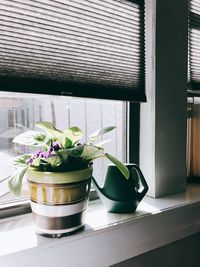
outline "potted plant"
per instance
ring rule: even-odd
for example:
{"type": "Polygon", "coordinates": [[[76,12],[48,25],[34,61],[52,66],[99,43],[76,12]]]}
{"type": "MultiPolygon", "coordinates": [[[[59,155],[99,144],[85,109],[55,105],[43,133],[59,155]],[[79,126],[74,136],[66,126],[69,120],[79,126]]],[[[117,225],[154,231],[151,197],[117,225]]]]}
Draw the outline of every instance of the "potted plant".
{"type": "Polygon", "coordinates": [[[68,234],[78,230],[84,225],[84,217],[88,201],[88,197],[91,181],[93,161],[98,158],[105,157],[115,164],[125,177],[129,178],[129,171],[126,166],[110,154],[104,152],[101,144],[95,144],[97,137],[106,133],[114,129],[116,127],[106,127],[90,135],[88,143],[79,143],[83,135],[81,130],[77,127],[72,127],[63,131],[56,129],[54,125],[50,122],[41,122],[36,123],[36,127],[40,128],[44,132],[34,131],[28,131],[15,137],[13,142],[19,144],[38,148],[34,152],[22,155],[15,158],[14,163],[17,169],[15,173],[9,178],[9,185],[10,191],[19,196],[21,192],[23,178],[27,178],[30,196],[32,212],[36,227],[37,232],[47,236],[58,237],[64,234],[68,234]]]}

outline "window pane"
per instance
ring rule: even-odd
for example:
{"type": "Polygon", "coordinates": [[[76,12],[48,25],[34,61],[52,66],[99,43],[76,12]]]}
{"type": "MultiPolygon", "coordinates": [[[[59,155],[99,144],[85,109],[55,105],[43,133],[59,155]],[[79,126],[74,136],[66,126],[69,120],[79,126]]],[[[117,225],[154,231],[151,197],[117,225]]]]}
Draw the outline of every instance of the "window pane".
{"type": "MultiPolygon", "coordinates": [[[[116,126],[117,128],[113,131],[104,135],[97,140],[100,142],[104,140],[111,140],[103,145],[105,150],[119,159],[125,162],[126,158],[126,103],[120,101],[102,100],[78,98],[73,98],[62,96],[50,96],[10,93],[11,94],[0,92],[0,114],[1,118],[0,123],[0,158],[1,162],[0,169],[0,203],[15,199],[8,191],[7,182],[6,177],[14,171],[13,167],[10,164],[14,156],[29,152],[31,151],[31,149],[14,143],[12,141],[15,136],[28,130],[35,129],[35,123],[42,120],[45,121],[52,121],[56,127],[62,130],[72,126],[78,126],[84,133],[84,137],[81,142],[86,142],[91,133],[103,127],[110,126],[116,126]]],[[[105,174],[108,161],[104,159],[97,159],[94,164],[94,170],[93,175],[101,183],[105,174]]],[[[27,195],[26,185],[25,183],[22,197],[26,197],[27,195]]]]}

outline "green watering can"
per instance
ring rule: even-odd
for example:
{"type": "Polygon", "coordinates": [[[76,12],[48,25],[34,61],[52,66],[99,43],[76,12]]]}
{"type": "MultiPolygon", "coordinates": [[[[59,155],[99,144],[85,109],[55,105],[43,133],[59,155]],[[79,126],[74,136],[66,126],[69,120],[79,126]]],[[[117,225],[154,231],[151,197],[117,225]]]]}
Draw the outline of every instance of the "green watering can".
{"type": "Polygon", "coordinates": [[[148,190],[148,186],[144,177],[139,167],[135,164],[125,164],[130,172],[130,176],[127,180],[115,165],[109,165],[108,167],[104,185],[102,188],[97,183],[93,176],[92,181],[95,188],[100,198],[108,212],[117,213],[123,213],[134,212],[142,199],[148,190]]]}

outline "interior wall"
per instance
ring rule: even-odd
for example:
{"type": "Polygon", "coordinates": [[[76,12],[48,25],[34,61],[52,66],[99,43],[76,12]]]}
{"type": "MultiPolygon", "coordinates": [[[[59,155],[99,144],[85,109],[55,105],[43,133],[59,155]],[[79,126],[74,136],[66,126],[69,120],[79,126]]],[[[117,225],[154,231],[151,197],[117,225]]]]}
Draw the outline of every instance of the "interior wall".
{"type": "Polygon", "coordinates": [[[199,251],[200,243],[200,233],[199,233],[175,242],[160,248],[154,250],[144,254],[138,256],[126,261],[113,265],[113,267],[170,267],[200,267],[200,255],[199,251]]]}
{"type": "Polygon", "coordinates": [[[149,186],[149,190],[147,194],[152,197],[160,197],[184,191],[186,187],[186,129],[187,107],[187,61],[188,39],[188,0],[146,0],[146,83],[147,103],[141,104],[140,131],[140,166],[149,186]]]}

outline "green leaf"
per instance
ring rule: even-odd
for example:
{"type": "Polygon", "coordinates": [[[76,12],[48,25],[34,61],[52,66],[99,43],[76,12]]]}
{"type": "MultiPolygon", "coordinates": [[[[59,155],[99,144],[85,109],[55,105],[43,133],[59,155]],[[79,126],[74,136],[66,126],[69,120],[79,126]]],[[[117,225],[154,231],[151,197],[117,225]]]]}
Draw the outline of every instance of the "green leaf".
{"type": "Polygon", "coordinates": [[[13,164],[14,165],[19,167],[21,167],[19,166],[24,167],[28,165],[27,163],[27,160],[31,158],[33,156],[30,154],[25,154],[20,156],[19,156],[14,159],[13,164]]]}
{"type": "Polygon", "coordinates": [[[82,146],[77,146],[71,149],[70,148],[69,154],[70,156],[77,157],[81,156],[81,155],[83,151],[83,146],[81,145],[82,146]]]}
{"type": "Polygon", "coordinates": [[[35,158],[31,164],[32,167],[40,167],[41,163],[41,158],[35,158]]]}
{"type": "Polygon", "coordinates": [[[46,135],[39,133],[41,134],[39,134],[35,136],[35,140],[41,143],[45,142],[47,137],[46,136],[46,135]]]}
{"type": "Polygon", "coordinates": [[[84,145],[82,155],[81,153],[81,158],[83,158],[83,160],[87,161],[91,161],[99,157],[103,156],[103,148],[98,147],[91,145],[84,145]]]}
{"type": "Polygon", "coordinates": [[[70,153],[70,149],[64,149],[62,150],[56,151],[56,155],[58,155],[62,160],[63,164],[67,164],[68,162],[69,155],[70,153]]]}
{"type": "Polygon", "coordinates": [[[111,127],[106,127],[96,131],[89,136],[89,138],[92,142],[97,139],[97,137],[101,136],[102,135],[111,131],[117,127],[113,126],[109,126],[111,127]]]}
{"type": "Polygon", "coordinates": [[[35,158],[31,164],[31,167],[39,171],[52,171],[52,169],[51,164],[46,161],[46,158],[45,160],[40,158],[36,158],[36,160],[35,158]]]}
{"type": "Polygon", "coordinates": [[[125,177],[127,179],[129,179],[130,173],[127,167],[120,161],[113,156],[107,153],[105,153],[105,155],[115,166],[116,164],[116,166],[121,172],[125,177]]]}
{"type": "Polygon", "coordinates": [[[37,127],[44,130],[51,136],[57,138],[59,138],[62,133],[63,135],[63,132],[59,130],[54,127],[53,123],[44,121],[39,121],[41,122],[38,122],[34,125],[37,127]]]}
{"type": "Polygon", "coordinates": [[[55,152],[55,156],[56,155],[61,158],[63,165],[68,164],[69,157],[80,157],[81,154],[83,150],[83,146],[76,146],[76,147],[68,149],[62,149],[58,151],[55,152]]]}
{"type": "Polygon", "coordinates": [[[49,122],[42,121],[37,123],[36,122],[36,126],[46,131],[50,138],[48,139],[52,139],[54,141],[58,141],[61,145],[64,148],[68,148],[72,147],[75,142],[80,139],[80,129],[77,127],[73,127],[68,129],[63,132],[58,129],[57,130],[51,122],[49,122]]]}
{"type": "Polygon", "coordinates": [[[55,168],[59,166],[63,163],[62,158],[56,155],[50,157],[45,159],[44,161],[50,164],[52,168],[55,168]]]}
{"type": "Polygon", "coordinates": [[[75,126],[74,127],[70,127],[72,128],[67,129],[64,131],[64,135],[72,141],[73,145],[79,141],[80,141],[81,137],[82,139],[83,134],[80,128],[79,128],[75,126]]]}
{"type": "Polygon", "coordinates": [[[81,155],[83,151],[84,146],[82,145],[78,146],[77,146],[71,149],[70,150],[70,156],[77,157],[81,156],[81,155]]]}
{"type": "Polygon", "coordinates": [[[60,137],[58,139],[59,143],[61,144],[64,149],[65,149],[69,148],[73,146],[73,142],[70,140],[72,139],[70,139],[64,135],[60,135],[60,137]]]}
{"type": "Polygon", "coordinates": [[[45,143],[46,135],[39,133],[41,132],[35,131],[28,131],[16,136],[13,140],[13,142],[19,144],[29,146],[40,146],[40,147],[45,145],[45,143]]]}
{"type": "Polygon", "coordinates": [[[23,168],[19,168],[12,176],[11,175],[8,183],[9,189],[15,196],[19,196],[21,192],[22,186],[22,181],[28,167],[29,166],[27,166],[23,168]]]}

